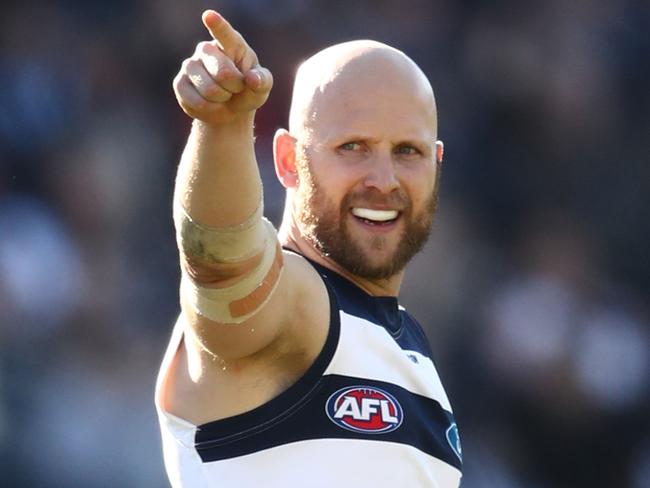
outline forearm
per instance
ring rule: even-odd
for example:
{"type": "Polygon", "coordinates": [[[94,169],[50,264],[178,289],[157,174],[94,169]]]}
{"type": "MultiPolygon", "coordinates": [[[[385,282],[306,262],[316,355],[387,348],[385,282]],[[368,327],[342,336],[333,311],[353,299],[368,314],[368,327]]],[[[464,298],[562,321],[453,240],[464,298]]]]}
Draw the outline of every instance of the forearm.
{"type": "Polygon", "coordinates": [[[182,269],[181,295],[192,324],[201,317],[220,324],[237,324],[248,320],[267,302],[278,282],[283,261],[274,226],[262,217],[262,189],[254,151],[253,123],[256,110],[265,102],[272,86],[272,74],[258,64],[256,55],[226,20],[213,11],[205,11],[202,19],[215,41],[199,43],[194,55],[183,62],[173,84],[177,99],[182,109],[195,120],[179,165],[174,198],[174,219],[182,269]]]}
{"type": "Polygon", "coordinates": [[[176,205],[180,204],[185,211],[194,221],[209,227],[219,228],[236,225],[247,220],[260,205],[262,189],[254,151],[253,122],[254,112],[253,111],[227,124],[211,125],[195,120],[178,168],[175,191],[176,205]]]}
{"type": "Polygon", "coordinates": [[[174,215],[183,274],[181,293],[194,312],[215,322],[230,324],[241,323],[254,315],[267,300],[277,284],[282,266],[282,257],[273,226],[262,218],[260,178],[254,154],[252,115],[245,120],[239,120],[234,124],[211,125],[195,122],[180,164],[176,185],[176,198],[174,215]]]}

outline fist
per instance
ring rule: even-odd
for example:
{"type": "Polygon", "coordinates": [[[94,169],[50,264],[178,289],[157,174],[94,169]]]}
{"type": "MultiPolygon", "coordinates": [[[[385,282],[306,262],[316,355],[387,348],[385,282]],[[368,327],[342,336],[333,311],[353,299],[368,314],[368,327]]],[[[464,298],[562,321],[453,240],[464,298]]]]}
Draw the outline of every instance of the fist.
{"type": "Polygon", "coordinates": [[[221,15],[212,10],[206,10],[202,16],[203,23],[214,40],[200,42],[192,56],[184,60],[180,70],[173,81],[174,92],[181,108],[191,117],[212,125],[224,124],[251,113],[262,105],[267,99],[273,83],[272,75],[267,69],[260,66],[256,55],[243,38],[221,15]]]}

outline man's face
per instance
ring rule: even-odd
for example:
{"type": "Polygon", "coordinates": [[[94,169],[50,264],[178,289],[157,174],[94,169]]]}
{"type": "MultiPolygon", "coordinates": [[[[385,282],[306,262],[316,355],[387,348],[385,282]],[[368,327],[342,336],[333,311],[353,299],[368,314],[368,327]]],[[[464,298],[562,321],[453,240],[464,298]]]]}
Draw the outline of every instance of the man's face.
{"type": "Polygon", "coordinates": [[[297,191],[295,213],[301,232],[316,249],[355,275],[370,279],[386,279],[401,271],[414,254],[422,248],[428,236],[437,201],[438,168],[436,160],[434,109],[422,101],[418,93],[388,83],[389,86],[368,85],[359,90],[342,87],[334,97],[321,94],[311,129],[304,141],[299,141],[296,156],[300,182],[297,191]]]}
{"type": "MultiPolygon", "coordinates": [[[[386,196],[372,190],[353,190],[342,197],[339,203],[312,175],[306,171],[304,177],[307,184],[301,198],[298,216],[303,232],[310,242],[324,255],[329,257],[351,273],[369,279],[382,279],[389,278],[403,269],[407,263],[424,245],[428,237],[437,202],[437,185],[420,208],[414,208],[412,200],[404,191],[399,191],[386,196]],[[397,218],[383,223],[357,217],[353,213],[361,213],[357,209],[372,209],[375,208],[400,209],[397,218]]],[[[380,215],[384,219],[390,215],[380,215]]]]}

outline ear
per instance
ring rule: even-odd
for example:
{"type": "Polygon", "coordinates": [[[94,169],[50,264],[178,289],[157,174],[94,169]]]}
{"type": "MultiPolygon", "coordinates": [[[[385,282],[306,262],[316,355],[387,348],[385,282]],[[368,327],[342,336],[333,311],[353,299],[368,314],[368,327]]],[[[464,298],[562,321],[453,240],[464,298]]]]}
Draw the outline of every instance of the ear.
{"type": "Polygon", "coordinates": [[[275,134],[273,142],[273,146],[274,162],[276,174],[281,184],[286,188],[294,188],[298,185],[298,180],[295,157],[295,146],[296,140],[286,129],[278,129],[275,134]]]}
{"type": "Polygon", "coordinates": [[[443,141],[439,140],[437,141],[436,142],[436,161],[438,164],[442,163],[443,159],[444,151],[444,146],[443,141]]]}

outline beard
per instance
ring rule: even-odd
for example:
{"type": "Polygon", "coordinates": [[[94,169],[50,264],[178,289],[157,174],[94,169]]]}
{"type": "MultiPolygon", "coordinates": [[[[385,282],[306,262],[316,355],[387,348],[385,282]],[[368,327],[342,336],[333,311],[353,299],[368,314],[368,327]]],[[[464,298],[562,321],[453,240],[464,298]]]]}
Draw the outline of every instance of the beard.
{"type": "Polygon", "coordinates": [[[368,279],[387,279],[402,271],[413,256],[421,250],[428,239],[434,215],[437,207],[440,166],[437,171],[435,185],[424,206],[419,212],[415,213],[410,200],[403,190],[397,190],[388,195],[383,195],[376,190],[368,190],[351,193],[345,196],[339,207],[330,199],[314,177],[307,164],[302,164],[300,170],[300,188],[298,192],[297,219],[303,235],[322,255],[328,257],[352,274],[368,279]],[[379,262],[373,254],[383,252],[391,244],[386,236],[378,235],[370,237],[365,248],[353,236],[348,222],[351,207],[367,207],[374,204],[403,209],[399,217],[403,222],[403,228],[393,253],[379,262]]]}

